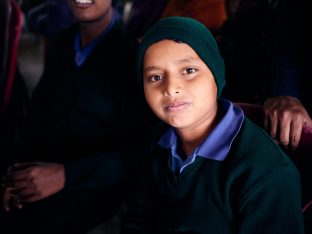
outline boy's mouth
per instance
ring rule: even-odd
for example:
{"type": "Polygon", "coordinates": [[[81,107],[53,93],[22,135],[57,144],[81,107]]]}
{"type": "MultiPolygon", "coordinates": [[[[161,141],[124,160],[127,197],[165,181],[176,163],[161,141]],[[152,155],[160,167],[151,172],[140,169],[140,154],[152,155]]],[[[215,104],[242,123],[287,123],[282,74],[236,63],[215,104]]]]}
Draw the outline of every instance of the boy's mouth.
{"type": "Polygon", "coordinates": [[[93,4],[94,2],[94,0],[73,0],[74,3],[80,5],[89,4],[93,4]]]}
{"type": "Polygon", "coordinates": [[[166,112],[176,112],[182,110],[188,106],[190,104],[187,102],[173,102],[175,103],[170,103],[163,106],[163,108],[164,108],[166,112]]]}

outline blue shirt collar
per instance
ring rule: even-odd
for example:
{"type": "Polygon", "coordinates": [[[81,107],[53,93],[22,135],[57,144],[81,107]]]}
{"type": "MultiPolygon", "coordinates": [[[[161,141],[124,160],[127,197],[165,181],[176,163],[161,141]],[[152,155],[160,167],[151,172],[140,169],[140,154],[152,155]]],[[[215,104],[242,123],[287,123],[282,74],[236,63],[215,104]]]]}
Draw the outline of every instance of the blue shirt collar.
{"type": "Polygon", "coordinates": [[[194,162],[197,156],[219,161],[223,161],[227,156],[233,141],[238,133],[241,127],[242,123],[244,119],[244,115],[241,109],[233,105],[230,101],[223,99],[218,100],[219,107],[224,109],[225,113],[220,121],[212,131],[206,138],[202,144],[197,147],[191,155],[190,154],[184,162],[177,152],[178,138],[177,134],[172,127],[167,130],[162,136],[159,141],[158,144],[164,148],[171,150],[171,157],[169,162],[169,166],[175,171],[179,170],[181,172],[187,166],[194,162]]]}
{"type": "Polygon", "coordinates": [[[108,25],[102,33],[95,39],[84,48],[82,49],[80,48],[81,40],[80,34],[78,31],[75,37],[74,47],[75,53],[75,64],[79,67],[84,64],[84,63],[88,57],[91,53],[94,48],[103,37],[108,34],[108,33],[112,28],[116,22],[118,17],[115,11],[113,11],[112,19],[111,20],[108,25]]]}

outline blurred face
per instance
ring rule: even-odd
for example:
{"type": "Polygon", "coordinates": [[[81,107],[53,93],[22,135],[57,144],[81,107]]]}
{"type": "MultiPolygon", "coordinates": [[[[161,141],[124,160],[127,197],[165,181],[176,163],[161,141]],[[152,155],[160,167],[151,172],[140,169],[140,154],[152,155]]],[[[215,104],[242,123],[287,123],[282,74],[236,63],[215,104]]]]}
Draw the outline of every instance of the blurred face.
{"type": "Polygon", "coordinates": [[[146,51],[143,64],[143,77],[145,97],[149,105],[155,114],[161,119],[172,126],[178,129],[193,129],[199,127],[206,128],[215,118],[217,110],[217,87],[213,75],[207,66],[190,46],[184,43],[180,43],[170,40],[163,40],[153,44],[146,51]]]}
{"type": "Polygon", "coordinates": [[[104,18],[109,17],[109,13],[112,9],[111,0],[68,0],[68,2],[72,10],[72,11],[80,23],[81,22],[92,22],[101,20],[104,18]]]}

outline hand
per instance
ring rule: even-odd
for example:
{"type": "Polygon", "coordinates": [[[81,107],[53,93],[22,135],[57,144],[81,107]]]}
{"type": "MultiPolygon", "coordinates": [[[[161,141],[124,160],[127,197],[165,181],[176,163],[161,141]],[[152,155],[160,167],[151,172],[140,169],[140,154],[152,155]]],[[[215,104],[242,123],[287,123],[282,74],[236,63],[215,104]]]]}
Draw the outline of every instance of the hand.
{"type": "Polygon", "coordinates": [[[8,196],[13,197],[14,204],[18,205],[18,209],[22,203],[29,203],[37,201],[48,197],[58,192],[64,188],[65,182],[65,172],[63,164],[35,162],[32,163],[17,163],[12,166],[10,170],[5,177],[4,184],[5,188],[4,205],[6,210],[9,205],[11,200],[8,196]]]}
{"type": "Polygon", "coordinates": [[[293,151],[298,146],[301,136],[302,129],[304,125],[312,127],[312,123],[311,119],[309,115],[300,101],[296,98],[288,96],[281,96],[267,99],[264,104],[264,115],[265,113],[264,125],[265,129],[269,132],[272,137],[277,140],[286,147],[290,146],[293,151]]]}

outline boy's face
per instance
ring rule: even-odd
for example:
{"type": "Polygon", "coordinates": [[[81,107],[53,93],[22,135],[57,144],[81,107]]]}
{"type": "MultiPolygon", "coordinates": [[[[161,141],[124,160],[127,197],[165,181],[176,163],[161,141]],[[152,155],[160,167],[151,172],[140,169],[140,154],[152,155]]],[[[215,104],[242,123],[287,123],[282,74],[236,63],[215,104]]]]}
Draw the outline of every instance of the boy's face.
{"type": "Polygon", "coordinates": [[[143,64],[143,77],[145,97],[149,105],[155,114],[161,119],[172,126],[179,129],[193,129],[200,126],[206,127],[213,119],[217,111],[217,87],[213,75],[207,66],[190,46],[184,43],[180,43],[170,40],[163,40],[153,44],[146,51],[143,64]]]}
{"type": "Polygon", "coordinates": [[[69,5],[76,18],[77,18],[79,22],[92,22],[100,20],[106,17],[112,6],[112,4],[111,0],[68,0],[69,5]]]}

